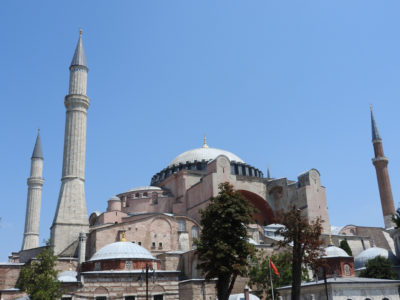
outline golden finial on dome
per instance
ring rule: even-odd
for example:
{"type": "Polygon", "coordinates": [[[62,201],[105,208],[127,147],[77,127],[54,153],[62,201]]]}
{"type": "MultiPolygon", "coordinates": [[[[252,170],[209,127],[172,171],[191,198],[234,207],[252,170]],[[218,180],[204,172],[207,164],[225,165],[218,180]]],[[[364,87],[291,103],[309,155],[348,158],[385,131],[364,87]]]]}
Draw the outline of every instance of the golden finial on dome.
{"type": "Polygon", "coordinates": [[[334,246],[332,239],[332,235],[330,233],[329,235],[329,246],[334,246]]]}
{"type": "Polygon", "coordinates": [[[125,232],[123,231],[122,230],[121,237],[120,241],[125,242],[127,242],[127,240],[125,236],[125,232]]]}
{"type": "Polygon", "coordinates": [[[204,134],[204,137],[203,148],[208,148],[206,134],[204,134]]]}
{"type": "Polygon", "coordinates": [[[79,33],[81,37],[83,32],[82,28],[79,29],[79,30],[79,33]]]}

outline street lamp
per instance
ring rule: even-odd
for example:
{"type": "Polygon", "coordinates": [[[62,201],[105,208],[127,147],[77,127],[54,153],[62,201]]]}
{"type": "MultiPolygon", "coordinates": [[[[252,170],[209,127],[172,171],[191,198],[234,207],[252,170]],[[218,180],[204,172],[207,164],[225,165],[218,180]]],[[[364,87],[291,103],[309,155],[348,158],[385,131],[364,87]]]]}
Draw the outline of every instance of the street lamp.
{"type": "Polygon", "coordinates": [[[140,287],[141,286],[143,285],[143,277],[145,277],[146,287],[146,300],[148,300],[148,288],[149,274],[149,270],[152,270],[152,274],[151,275],[153,284],[156,280],[156,276],[155,269],[154,270],[151,266],[150,268],[148,263],[147,262],[145,268],[142,269],[142,272],[138,279],[140,287]]]}

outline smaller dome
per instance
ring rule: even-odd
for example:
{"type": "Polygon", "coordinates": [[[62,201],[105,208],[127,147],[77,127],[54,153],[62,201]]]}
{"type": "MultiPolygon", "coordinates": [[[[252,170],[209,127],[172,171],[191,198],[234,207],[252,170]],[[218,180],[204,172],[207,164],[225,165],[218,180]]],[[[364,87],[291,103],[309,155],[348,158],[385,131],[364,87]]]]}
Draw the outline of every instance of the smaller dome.
{"type": "MultiPolygon", "coordinates": [[[[234,294],[230,295],[228,300],[238,300],[245,299],[244,293],[240,293],[242,294],[234,294]]],[[[259,300],[261,299],[256,296],[252,294],[249,294],[249,299],[252,300],[259,300]]]]}
{"type": "Polygon", "coordinates": [[[148,191],[157,190],[161,191],[162,189],[160,187],[154,186],[141,186],[139,187],[133,188],[123,193],[125,193],[139,191],[148,191]]]}
{"type": "Polygon", "coordinates": [[[57,279],[61,282],[77,282],[77,275],[78,275],[76,271],[64,271],[59,274],[57,279]]]}
{"type": "Polygon", "coordinates": [[[156,258],[152,256],[150,252],[144,248],[134,243],[121,241],[122,242],[117,242],[109,244],[102,248],[93,255],[89,261],[93,261],[113,259],[138,259],[155,260],[156,258]]]}
{"type": "Polygon", "coordinates": [[[365,264],[370,260],[376,258],[377,256],[381,256],[385,258],[389,258],[389,254],[387,250],[382,248],[376,247],[374,246],[363,251],[356,257],[354,262],[354,266],[355,270],[365,268],[365,264]]]}
{"type": "Polygon", "coordinates": [[[328,247],[324,248],[325,253],[326,254],[322,256],[326,258],[333,257],[349,257],[349,256],[346,251],[340,248],[333,245],[329,245],[328,247]]]}
{"type": "Polygon", "coordinates": [[[264,226],[264,229],[277,229],[284,228],[286,227],[282,224],[277,223],[274,223],[270,224],[266,226],[264,226]]]}

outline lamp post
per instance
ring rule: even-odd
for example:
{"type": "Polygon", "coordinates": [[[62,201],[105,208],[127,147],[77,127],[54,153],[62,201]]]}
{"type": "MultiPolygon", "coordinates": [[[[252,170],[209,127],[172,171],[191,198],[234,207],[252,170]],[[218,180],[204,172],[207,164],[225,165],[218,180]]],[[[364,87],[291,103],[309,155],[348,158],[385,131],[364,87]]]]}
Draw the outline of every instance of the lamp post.
{"type": "Polygon", "coordinates": [[[148,286],[149,278],[149,270],[152,270],[152,279],[153,283],[155,282],[156,278],[155,274],[155,270],[153,268],[149,267],[149,265],[147,262],[146,265],[144,269],[142,269],[142,272],[138,280],[139,281],[139,285],[142,286],[143,282],[143,276],[145,276],[146,290],[146,300],[150,299],[149,298],[148,292],[149,292],[148,286]]]}

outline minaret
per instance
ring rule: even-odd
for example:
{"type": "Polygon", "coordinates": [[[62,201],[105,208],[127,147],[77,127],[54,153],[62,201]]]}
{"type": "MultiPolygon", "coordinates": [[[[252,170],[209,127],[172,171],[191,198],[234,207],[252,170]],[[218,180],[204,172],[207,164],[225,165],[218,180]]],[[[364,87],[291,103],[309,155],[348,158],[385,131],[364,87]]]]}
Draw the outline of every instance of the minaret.
{"type": "Polygon", "coordinates": [[[394,227],[394,223],[392,221],[392,216],[395,215],[395,211],[392,193],[390,181],[387,167],[388,163],[388,158],[384,154],[382,140],[379,134],[377,127],[372,109],[372,106],[370,106],[371,117],[372,133],[372,141],[374,149],[375,156],[372,160],[374,166],[375,166],[377,177],[382,208],[384,220],[385,227],[386,229],[394,227]]]}
{"type": "Polygon", "coordinates": [[[35,145],[31,159],[31,167],[30,176],[27,181],[28,189],[26,212],[24,236],[22,247],[22,251],[23,250],[39,247],[39,232],[40,216],[41,202],[42,188],[44,181],[42,177],[43,165],[43,158],[41,141],[40,136],[40,130],[39,128],[35,145]]]}
{"type": "Polygon", "coordinates": [[[88,232],[89,227],[84,188],[85,174],[86,131],[87,113],[89,105],[89,99],[86,95],[87,79],[88,70],[82,40],[82,31],[80,31],[80,35],[70,67],[69,93],[65,98],[66,118],[62,175],[60,192],[56,212],[53,223],[51,227],[51,238],[55,255],[60,255],[68,246],[77,241],[81,232],[88,232]]]}

